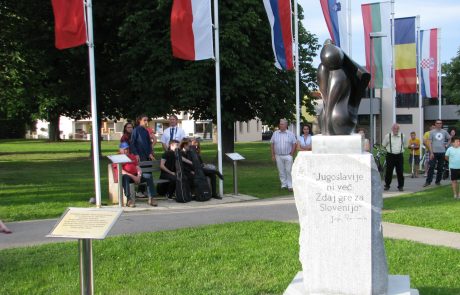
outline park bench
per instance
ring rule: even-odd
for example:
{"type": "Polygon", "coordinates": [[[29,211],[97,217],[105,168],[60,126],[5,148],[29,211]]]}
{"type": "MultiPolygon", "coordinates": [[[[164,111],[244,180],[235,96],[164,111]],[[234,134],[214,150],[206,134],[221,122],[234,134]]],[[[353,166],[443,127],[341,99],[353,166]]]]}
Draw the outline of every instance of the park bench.
{"type": "MultiPolygon", "coordinates": [[[[154,183],[155,185],[169,182],[169,180],[161,179],[159,178],[160,172],[160,160],[151,160],[153,161],[148,161],[138,162],[143,174],[144,173],[152,173],[154,178],[154,183]]],[[[114,204],[118,204],[118,182],[115,182],[115,178],[114,171],[112,168],[112,164],[108,164],[108,175],[109,197],[109,201],[114,204]]],[[[142,185],[146,186],[146,183],[135,184],[133,182],[130,186],[130,192],[136,192],[136,188],[142,185]]],[[[123,201],[126,205],[126,197],[123,193],[123,201]]]]}

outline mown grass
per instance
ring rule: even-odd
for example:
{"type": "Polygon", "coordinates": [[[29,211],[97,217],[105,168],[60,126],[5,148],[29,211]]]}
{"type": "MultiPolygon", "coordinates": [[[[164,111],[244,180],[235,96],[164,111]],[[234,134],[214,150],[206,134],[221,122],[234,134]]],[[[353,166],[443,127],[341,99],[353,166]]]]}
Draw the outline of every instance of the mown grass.
{"type": "MultiPolygon", "coordinates": [[[[0,140],[0,219],[10,221],[58,217],[68,206],[87,207],[89,198],[94,196],[93,164],[90,155],[90,141],[65,141],[57,143],[52,143],[42,140],[0,140]]],[[[238,163],[238,193],[264,198],[282,195],[288,193],[281,190],[275,165],[271,160],[269,143],[264,142],[236,144],[236,151],[243,155],[247,159],[238,163]]],[[[100,167],[102,194],[102,204],[108,204],[107,164],[109,160],[104,156],[117,153],[118,141],[103,141],[101,148],[103,156],[100,167]]],[[[233,193],[233,177],[232,166],[231,162],[224,162],[224,193],[233,193]]],[[[211,143],[203,143],[203,157],[206,162],[217,163],[216,145],[211,143]]],[[[161,157],[162,152],[158,144],[156,150],[157,158],[161,157]]]]}
{"type": "MultiPolygon", "coordinates": [[[[301,268],[298,258],[298,239],[299,229],[297,224],[274,222],[241,222],[187,229],[122,236],[94,242],[95,294],[282,294],[295,275],[301,268]]],[[[75,294],[79,293],[78,256],[77,241],[24,248],[10,249],[0,251],[0,276],[2,280],[0,287],[0,294],[75,294]]],[[[390,274],[410,274],[412,287],[416,287],[423,295],[460,294],[460,281],[457,276],[460,271],[460,252],[449,248],[429,246],[405,241],[385,240],[390,274]]]]}
{"type": "Polygon", "coordinates": [[[428,190],[392,198],[384,199],[384,203],[383,220],[389,222],[430,228],[460,233],[460,201],[456,200],[452,197],[451,186],[447,186],[435,187],[428,190]]]}

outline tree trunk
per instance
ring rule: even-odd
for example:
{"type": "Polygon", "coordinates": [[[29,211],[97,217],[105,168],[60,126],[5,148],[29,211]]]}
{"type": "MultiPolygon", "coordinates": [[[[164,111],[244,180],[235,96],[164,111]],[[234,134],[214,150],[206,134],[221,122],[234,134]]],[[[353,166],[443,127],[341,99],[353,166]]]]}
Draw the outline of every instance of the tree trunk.
{"type": "Polygon", "coordinates": [[[234,125],[233,123],[231,124],[222,124],[222,136],[223,154],[228,153],[233,153],[234,151],[234,125]]]}
{"type": "Polygon", "coordinates": [[[61,140],[60,135],[59,124],[60,118],[60,114],[55,114],[57,113],[50,112],[49,117],[49,128],[48,132],[49,136],[49,141],[52,142],[56,142],[61,140]]]}

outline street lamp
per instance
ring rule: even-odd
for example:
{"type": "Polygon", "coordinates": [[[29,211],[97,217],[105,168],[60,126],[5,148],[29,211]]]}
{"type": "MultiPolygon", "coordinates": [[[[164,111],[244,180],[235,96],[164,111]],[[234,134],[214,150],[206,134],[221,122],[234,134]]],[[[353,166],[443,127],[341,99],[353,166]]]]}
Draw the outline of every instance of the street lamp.
{"type": "Polygon", "coordinates": [[[373,77],[373,61],[374,43],[374,39],[377,38],[382,38],[387,37],[387,35],[381,32],[371,32],[369,33],[370,41],[370,68],[371,82],[369,102],[370,102],[370,130],[369,128],[370,136],[370,148],[372,148],[374,144],[375,140],[375,130],[374,121],[373,106],[373,102],[375,87],[375,77],[373,77]]]}

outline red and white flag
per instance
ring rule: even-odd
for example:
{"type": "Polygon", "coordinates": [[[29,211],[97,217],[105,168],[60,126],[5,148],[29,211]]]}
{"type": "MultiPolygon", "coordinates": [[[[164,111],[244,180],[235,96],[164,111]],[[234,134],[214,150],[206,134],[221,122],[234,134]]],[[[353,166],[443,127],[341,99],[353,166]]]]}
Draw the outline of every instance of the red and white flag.
{"type": "Polygon", "coordinates": [[[85,18],[84,13],[84,0],[52,0],[52,3],[55,20],[55,46],[59,49],[64,49],[79,46],[85,44],[87,39],[85,18]]]}
{"type": "Polygon", "coordinates": [[[421,52],[420,69],[420,73],[421,89],[422,97],[433,98],[437,98],[438,96],[438,29],[431,29],[429,30],[422,30],[420,33],[420,48],[421,52]]]}
{"type": "Polygon", "coordinates": [[[173,56],[185,60],[200,60],[212,58],[214,57],[212,34],[212,28],[211,5],[210,0],[174,0],[171,15],[171,40],[173,56]]]}

